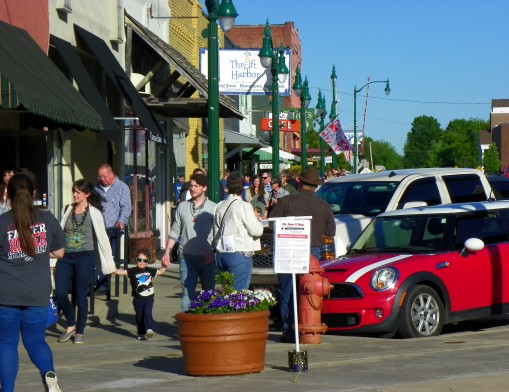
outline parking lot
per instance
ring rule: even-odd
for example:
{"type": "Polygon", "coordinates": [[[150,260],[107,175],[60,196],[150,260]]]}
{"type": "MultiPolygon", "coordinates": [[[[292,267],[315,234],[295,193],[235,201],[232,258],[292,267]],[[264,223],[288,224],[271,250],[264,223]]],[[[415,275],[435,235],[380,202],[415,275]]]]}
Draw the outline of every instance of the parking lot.
{"type": "MultiPolygon", "coordinates": [[[[509,315],[445,327],[441,336],[431,338],[403,340],[353,336],[329,335],[323,336],[321,345],[303,345],[299,348],[308,352],[309,372],[300,374],[288,372],[288,352],[295,349],[295,345],[279,343],[279,331],[270,331],[267,345],[264,371],[258,374],[226,377],[190,377],[185,374],[173,316],[178,312],[180,290],[176,274],[171,271],[156,281],[156,301],[154,316],[157,322],[156,335],[151,341],[140,342],[135,339],[135,322],[130,299],[127,295],[106,305],[120,312],[117,316],[85,329],[86,343],[82,345],[55,342],[62,328],[48,330],[48,341],[53,349],[56,367],[63,391],[184,391],[228,392],[272,390],[281,391],[361,391],[394,392],[406,391],[437,392],[504,391],[509,383],[508,359],[509,353],[509,315]]],[[[43,389],[37,372],[21,347],[21,362],[16,391],[29,392],[43,389]]],[[[98,298],[96,307],[100,309],[102,300],[98,298]]]]}

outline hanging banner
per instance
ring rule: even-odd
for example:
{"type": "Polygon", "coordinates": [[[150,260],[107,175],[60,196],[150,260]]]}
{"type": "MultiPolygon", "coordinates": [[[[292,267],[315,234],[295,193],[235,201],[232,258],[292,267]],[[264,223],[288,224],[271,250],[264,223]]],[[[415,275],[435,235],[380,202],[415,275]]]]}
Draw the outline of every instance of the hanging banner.
{"type": "Polygon", "coordinates": [[[335,119],[320,135],[325,142],[331,147],[336,154],[347,151],[353,151],[353,147],[343,131],[340,123],[339,119],[335,119]]]}

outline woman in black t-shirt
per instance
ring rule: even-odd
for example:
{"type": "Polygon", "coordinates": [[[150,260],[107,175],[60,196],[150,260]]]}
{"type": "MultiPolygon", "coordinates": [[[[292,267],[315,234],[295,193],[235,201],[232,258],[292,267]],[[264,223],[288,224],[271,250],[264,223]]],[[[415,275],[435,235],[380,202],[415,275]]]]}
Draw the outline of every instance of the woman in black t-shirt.
{"type": "Polygon", "coordinates": [[[18,369],[18,346],[20,334],[30,358],[40,372],[46,390],[60,391],[54,369],[52,352],[45,340],[48,302],[51,290],[49,257],[61,258],[64,254],[64,235],[56,219],[49,211],[33,208],[34,185],[30,177],[24,174],[16,174],[9,181],[7,189],[12,209],[0,216],[0,274],[2,281],[0,288],[0,381],[2,391],[13,392],[18,369]]]}

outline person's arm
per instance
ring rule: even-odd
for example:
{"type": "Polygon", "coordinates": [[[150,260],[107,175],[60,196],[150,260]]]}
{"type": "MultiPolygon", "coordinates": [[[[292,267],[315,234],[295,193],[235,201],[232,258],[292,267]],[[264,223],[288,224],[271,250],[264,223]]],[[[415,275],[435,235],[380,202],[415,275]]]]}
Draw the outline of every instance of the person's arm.
{"type": "Polygon", "coordinates": [[[163,266],[157,270],[157,276],[163,275],[166,271],[166,267],[164,266],[163,266]]]}
{"type": "Polygon", "coordinates": [[[63,258],[63,257],[65,253],[65,248],[61,248],[61,249],[51,251],[49,254],[50,258],[54,258],[58,259],[63,258]]]}
{"type": "Polygon", "coordinates": [[[242,219],[245,226],[250,236],[255,237],[260,237],[263,233],[263,224],[259,221],[254,212],[253,208],[247,203],[243,203],[243,214],[242,219]]]}
{"type": "Polygon", "coordinates": [[[162,265],[166,267],[170,264],[170,255],[178,239],[181,234],[181,213],[183,204],[179,204],[176,210],[175,215],[175,219],[171,228],[166,245],[165,253],[162,255],[161,261],[162,265]]]}
{"type": "Polygon", "coordinates": [[[127,276],[128,274],[127,270],[116,269],[115,272],[116,275],[121,276],[127,276]]]}
{"type": "Polygon", "coordinates": [[[168,238],[165,251],[161,259],[161,264],[166,267],[170,264],[171,260],[170,259],[170,255],[174,246],[175,246],[176,242],[176,240],[172,238],[168,238]]]}
{"type": "Polygon", "coordinates": [[[335,237],[336,228],[335,219],[334,221],[334,216],[331,212],[331,214],[329,214],[326,225],[326,235],[333,238],[335,237]]]}
{"type": "Polygon", "coordinates": [[[126,225],[127,225],[129,217],[131,213],[131,200],[129,187],[126,184],[122,183],[121,191],[119,193],[119,205],[120,209],[119,216],[116,223],[116,226],[123,230],[126,225]]]}

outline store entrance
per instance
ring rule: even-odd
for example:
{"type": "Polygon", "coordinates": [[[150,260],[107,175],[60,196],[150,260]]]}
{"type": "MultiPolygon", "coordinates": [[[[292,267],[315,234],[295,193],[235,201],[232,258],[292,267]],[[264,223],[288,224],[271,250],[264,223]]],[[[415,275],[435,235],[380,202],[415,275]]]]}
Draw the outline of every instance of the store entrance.
{"type": "Polygon", "coordinates": [[[48,178],[47,155],[47,139],[45,134],[41,131],[29,130],[23,131],[4,131],[0,132],[0,144],[2,151],[0,155],[0,172],[6,169],[15,168],[33,173],[36,181],[37,198],[41,199],[43,193],[48,193],[48,178]]]}

